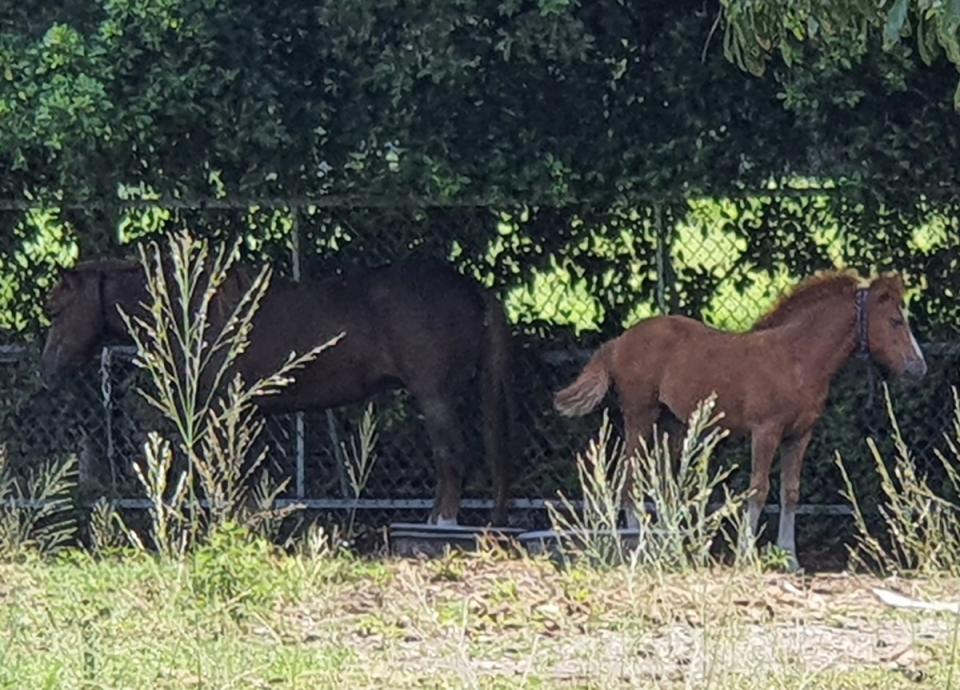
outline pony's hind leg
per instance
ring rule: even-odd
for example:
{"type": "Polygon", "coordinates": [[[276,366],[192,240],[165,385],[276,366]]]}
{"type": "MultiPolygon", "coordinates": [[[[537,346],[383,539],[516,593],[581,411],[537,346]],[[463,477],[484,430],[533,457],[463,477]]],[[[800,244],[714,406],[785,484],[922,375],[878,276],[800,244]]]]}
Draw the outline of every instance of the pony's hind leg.
{"type": "Polygon", "coordinates": [[[634,529],[640,528],[638,516],[641,506],[637,506],[634,501],[634,485],[635,481],[634,472],[637,467],[636,458],[637,454],[641,452],[641,437],[646,443],[648,448],[653,439],[653,429],[660,415],[660,410],[655,398],[645,404],[632,401],[624,400],[622,406],[624,423],[625,443],[625,459],[628,463],[625,469],[625,477],[622,496],[622,502],[627,528],[634,529]]]}
{"type": "Polygon", "coordinates": [[[671,470],[675,472],[678,468],[688,427],[687,422],[675,415],[667,406],[662,406],[662,412],[658,419],[657,433],[661,437],[666,433],[668,448],[672,465],[671,470]]]}
{"type": "Polygon", "coordinates": [[[784,442],[781,454],[781,510],[779,524],[777,545],[789,553],[791,570],[799,569],[795,538],[795,520],[799,497],[800,478],[804,456],[813,432],[809,430],[784,442]]]}
{"type": "Polygon", "coordinates": [[[466,446],[458,424],[455,402],[446,396],[438,395],[418,398],[418,404],[424,416],[426,428],[430,438],[436,470],[436,494],[434,506],[429,523],[441,525],[456,525],[465,471],[464,455],[466,446]]]}

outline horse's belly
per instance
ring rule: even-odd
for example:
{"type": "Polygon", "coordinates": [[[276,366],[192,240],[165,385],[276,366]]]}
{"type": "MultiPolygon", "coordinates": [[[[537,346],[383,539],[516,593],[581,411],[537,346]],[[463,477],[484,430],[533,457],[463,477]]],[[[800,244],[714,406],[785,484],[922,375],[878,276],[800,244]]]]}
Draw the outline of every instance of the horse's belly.
{"type": "Polygon", "coordinates": [[[312,371],[309,367],[294,374],[294,381],[281,392],[258,401],[262,410],[271,413],[330,409],[362,402],[377,394],[400,387],[400,381],[388,376],[368,376],[369,372],[356,369],[342,370],[338,373],[319,371],[312,371]]]}

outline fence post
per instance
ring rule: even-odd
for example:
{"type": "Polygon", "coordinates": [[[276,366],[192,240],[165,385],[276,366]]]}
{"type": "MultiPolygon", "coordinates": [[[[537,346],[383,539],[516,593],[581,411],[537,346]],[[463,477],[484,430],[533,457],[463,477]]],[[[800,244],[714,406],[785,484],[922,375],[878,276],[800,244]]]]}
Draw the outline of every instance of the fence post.
{"type": "Polygon", "coordinates": [[[106,450],[106,457],[109,468],[111,480],[111,489],[117,489],[118,480],[115,459],[115,445],[112,418],[113,414],[111,373],[112,365],[111,348],[105,345],[101,350],[99,373],[100,374],[101,400],[104,416],[107,445],[106,450]]]}
{"type": "Polygon", "coordinates": [[[675,277],[673,269],[671,253],[673,236],[673,227],[668,228],[664,222],[664,211],[662,202],[653,202],[654,226],[656,241],[657,305],[660,315],[674,313],[677,306],[676,302],[675,277]]]}
{"type": "MultiPolygon", "coordinates": [[[[294,418],[295,424],[295,496],[302,499],[305,495],[305,428],[304,415],[303,411],[297,411],[294,418]]],[[[300,282],[302,278],[302,272],[300,240],[300,208],[296,206],[291,208],[292,214],[291,248],[292,276],[294,281],[300,282]]]]}
{"type": "MultiPolygon", "coordinates": [[[[328,409],[325,413],[328,427],[328,432],[333,448],[333,452],[336,463],[339,482],[342,496],[347,497],[349,493],[349,482],[346,467],[347,462],[337,429],[335,416],[333,411],[328,409]]],[[[297,498],[305,498],[305,418],[303,412],[295,412],[296,467],[295,490],[297,498]]],[[[295,282],[300,282],[303,278],[303,268],[301,242],[302,236],[300,218],[302,208],[296,205],[293,209],[293,223],[291,249],[292,255],[292,276],[295,282]]]]}

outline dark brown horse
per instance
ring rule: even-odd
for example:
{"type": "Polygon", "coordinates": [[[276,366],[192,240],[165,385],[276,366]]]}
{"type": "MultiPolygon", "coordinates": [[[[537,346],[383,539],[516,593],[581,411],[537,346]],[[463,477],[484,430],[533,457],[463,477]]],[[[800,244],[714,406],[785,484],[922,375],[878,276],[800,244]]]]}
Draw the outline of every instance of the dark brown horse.
{"type": "Polygon", "coordinates": [[[756,535],[761,510],[768,497],[770,472],[775,452],[781,447],[781,509],[778,545],[789,552],[796,566],[794,527],[802,463],[814,426],[825,408],[831,379],[854,352],[868,353],[877,364],[894,375],[918,379],[926,375],[926,362],[907,322],[902,279],[895,275],[881,276],[867,282],[848,272],[827,272],[802,282],[747,333],[724,332],[683,316],[658,316],[639,323],[599,348],[573,384],[555,394],[554,407],[565,416],[583,416],[602,401],[612,379],[618,394],[624,420],[627,454],[636,453],[641,435],[650,442],[653,426],[666,416],[686,421],[699,401],[716,392],[718,410],[724,413],[722,425],[734,435],[750,435],[752,442],[751,496],[748,500],[751,527],[756,535]]]}
{"type": "MultiPolygon", "coordinates": [[[[295,382],[280,394],[261,398],[257,404],[264,413],[320,410],[358,402],[384,391],[405,387],[424,416],[437,470],[436,500],[430,521],[454,525],[458,514],[465,468],[466,445],[456,416],[456,401],[468,383],[479,377],[484,439],[495,491],[494,524],[505,523],[510,480],[509,460],[512,419],[511,382],[511,335],[501,306],[492,294],[442,262],[412,260],[324,281],[296,283],[275,275],[253,322],[250,346],[237,363],[245,381],[273,374],[293,350],[302,354],[344,331],[344,339],[295,374],[295,382]]],[[[148,297],[141,264],[130,261],[87,262],[65,272],[46,300],[51,322],[40,364],[41,376],[47,385],[90,358],[107,339],[130,342],[117,308],[140,317],[148,297]]],[[[253,273],[249,267],[236,266],[222,286],[212,310],[226,315],[248,286],[253,273]]]]}

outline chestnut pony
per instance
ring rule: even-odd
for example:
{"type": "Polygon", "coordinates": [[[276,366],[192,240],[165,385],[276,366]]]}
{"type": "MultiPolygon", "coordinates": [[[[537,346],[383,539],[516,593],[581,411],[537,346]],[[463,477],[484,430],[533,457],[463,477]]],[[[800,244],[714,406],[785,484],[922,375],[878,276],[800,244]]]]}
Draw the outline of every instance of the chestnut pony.
{"type": "MultiPolygon", "coordinates": [[[[511,371],[511,336],[503,309],[493,294],[443,262],[415,259],[326,279],[296,283],[275,274],[254,318],[249,347],[236,364],[247,381],[274,373],[292,351],[304,353],[343,332],[345,337],[294,374],[295,382],[278,394],[258,398],[257,404],[264,413],[318,410],[359,402],[384,391],[400,388],[408,390],[422,414],[430,439],[437,471],[435,507],[430,522],[456,524],[465,470],[466,447],[456,413],[457,395],[476,384],[483,413],[482,428],[495,491],[494,524],[505,524],[509,487],[509,459],[512,418],[511,371]]],[[[41,377],[47,386],[83,363],[108,339],[131,342],[117,309],[144,319],[143,304],[149,303],[145,275],[139,262],[107,260],[87,262],[65,272],[46,300],[51,321],[40,363],[41,377]]],[[[250,266],[234,266],[211,306],[211,314],[229,314],[248,288],[254,274],[250,266]]]]}
{"type": "Polygon", "coordinates": [[[725,413],[721,424],[733,434],[751,436],[752,463],[748,503],[750,526],[756,536],[760,514],[769,492],[769,476],[775,452],[781,448],[781,511],[777,544],[791,555],[792,566],[796,568],[795,523],[802,463],[814,426],[824,410],[831,380],[853,353],[866,354],[887,373],[916,380],[924,376],[928,367],[908,323],[904,302],[904,283],[896,273],[863,280],[854,273],[830,271],[809,278],[784,297],[747,333],[724,332],[684,316],[658,316],[643,321],[606,343],[595,352],[574,383],[555,394],[554,406],[564,416],[581,416],[593,410],[604,397],[612,380],[619,397],[626,435],[626,453],[636,453],[641,435],[649,442],[655,424],[687,419],[699,402],[715,392],[718,411],[725,413]]]}

